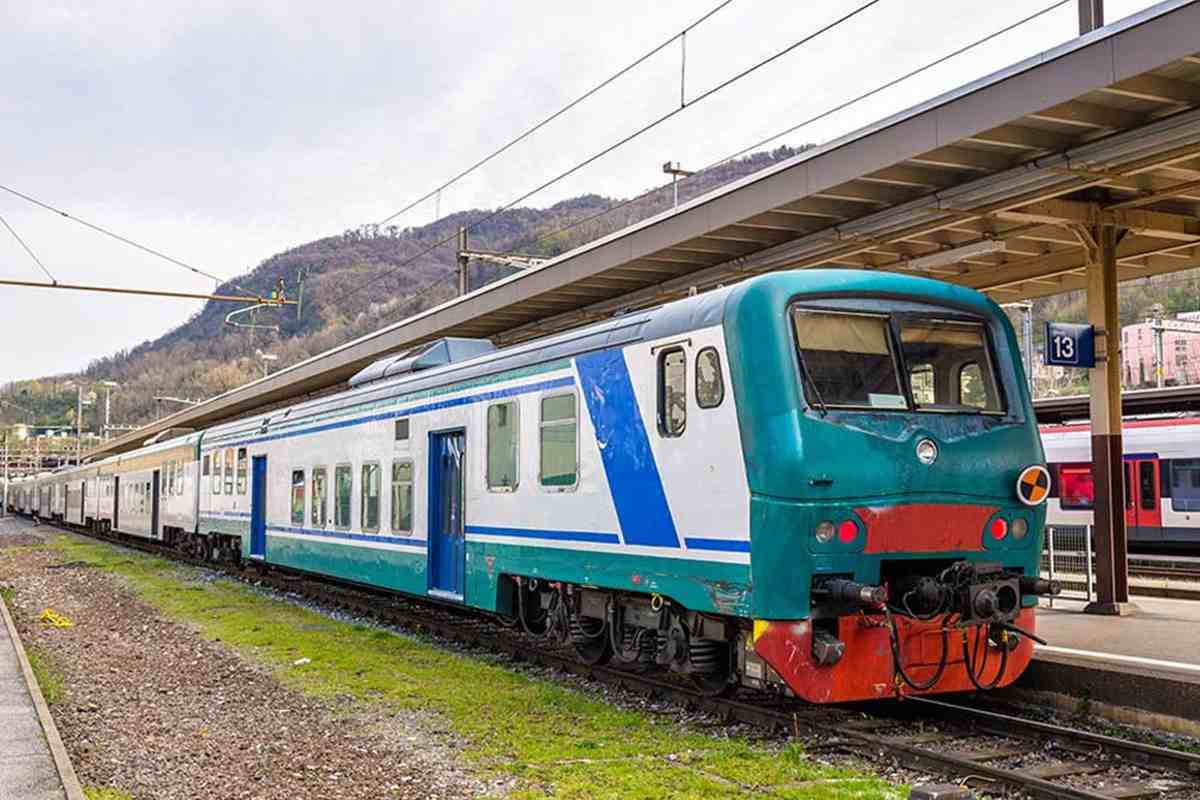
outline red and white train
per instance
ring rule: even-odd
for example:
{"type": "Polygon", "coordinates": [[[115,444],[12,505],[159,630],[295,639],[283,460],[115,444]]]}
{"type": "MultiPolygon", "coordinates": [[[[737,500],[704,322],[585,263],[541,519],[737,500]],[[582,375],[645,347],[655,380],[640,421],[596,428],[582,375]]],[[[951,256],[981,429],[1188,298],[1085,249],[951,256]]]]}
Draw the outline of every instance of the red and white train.
{"type": "MultiPolygon", "coordinates": [[[[1128,539],[1131,549],[1142,548],[1200,549],[1200,416],[1163,419],[1126,420],[1123,425],[1124,501],[1128,539]]],[[[1090,425],[1085,424],[1045,425],[1040,427],[1045,454],[1052,477],[1051,496],[1047,503],[1047,525],[1086,525],[1092,522],[1095,494],[1092,472],[1090,425]]]]}

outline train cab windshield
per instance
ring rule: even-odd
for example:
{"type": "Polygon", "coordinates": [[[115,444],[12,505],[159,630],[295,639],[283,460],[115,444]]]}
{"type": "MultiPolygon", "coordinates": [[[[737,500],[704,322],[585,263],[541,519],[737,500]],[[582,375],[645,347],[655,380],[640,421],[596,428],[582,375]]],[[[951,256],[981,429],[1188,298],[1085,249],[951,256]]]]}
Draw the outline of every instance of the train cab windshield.
{"type": "Polygon", "coordinates": [[[888,410],[975,414],[1002,414],[1005,409],[983,323],[913,314],[873,314],[794,308],[791,313],[801,371],[809,404],[817,408],[888,410]]]}

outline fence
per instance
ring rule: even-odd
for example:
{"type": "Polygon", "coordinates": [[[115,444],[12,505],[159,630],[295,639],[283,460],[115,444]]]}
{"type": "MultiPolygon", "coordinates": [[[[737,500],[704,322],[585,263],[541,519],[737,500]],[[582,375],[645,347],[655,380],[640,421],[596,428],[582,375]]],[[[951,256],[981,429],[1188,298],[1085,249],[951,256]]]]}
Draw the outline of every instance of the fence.
{"type": "MultiPolygon", "coordinates": [[[[1062,589],[1061,598],[1088,601],[1094,600],[1095,568],[1092,541],[1092,527],[1084,525],[1047,525],[1045,543],[1041,563],[1041,573],[1043,577],[1060,582],[1062,589]]],[[[1055,602],[1052,596],[1049,604],[1055,602]]]]}

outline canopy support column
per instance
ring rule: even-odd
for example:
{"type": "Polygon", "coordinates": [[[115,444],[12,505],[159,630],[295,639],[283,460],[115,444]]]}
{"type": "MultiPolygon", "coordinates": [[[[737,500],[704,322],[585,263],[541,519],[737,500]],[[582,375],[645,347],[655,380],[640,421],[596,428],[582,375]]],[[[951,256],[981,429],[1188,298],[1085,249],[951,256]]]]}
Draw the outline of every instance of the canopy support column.
{"type": "Polygon", "coordinates": [[[1120,361],[1120,326],[1117,287],[1116,248],[1125,231],[1110,224],[1091,226],[1080,232],[1089,254],[1087,270],[1087,302],[1089,322],[1095,327],[1097,341],[1096,364],[1090,371],[1091,446],[1094,482],[1094,550],[1096,557],[1096,597],[1084,610],[1090,614],[1123,615],[1137,610],[1129,602],[1127,572],[1127,535],[1125,521],[1125,472],[1123,460],[1120,361]]]}

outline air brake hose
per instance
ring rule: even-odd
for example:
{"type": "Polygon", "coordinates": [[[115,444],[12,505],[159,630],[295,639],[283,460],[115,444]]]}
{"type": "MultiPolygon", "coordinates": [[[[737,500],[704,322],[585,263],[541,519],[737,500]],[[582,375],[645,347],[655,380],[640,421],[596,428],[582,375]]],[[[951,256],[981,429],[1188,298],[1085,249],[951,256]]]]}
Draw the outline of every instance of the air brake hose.
{"type": "Polygon", "coordinates": [[[949,630],[943,620],[942,633],[942,653],[936,670],[931,678],[923,683],[918,683],[912,680],[905,671],[902,664],[901,648],[896,624],[890,610],[885,605],[884,610],[887,622],[895,673],[902,681],[915,691],[925,691],[936,685],[941,679],[944,673],[948,662],[949,644],[949,630]]]}
{"type": "Polygon", "coordinates": [[[1004,630],[1001,644],[1000,665],[994,678],[987,685],[981,684],[982,671],[986,668],[988,652],[988,643],[986,639],[986,630],[980,625],[980,630],[977,634],[976,643],[978,648],[980,634],[985,636],[983,644],[984,652],[983,663],[979,665],[980,675],[976,675],[976,666],[967,642],[967,635],[964,629],[962,637],[962,646],[964,666],[972,684],[980,691],[989,691],[997,687],[1006,670],[1009,653],[1007,642],[1008,631],[1004,630]]]}

